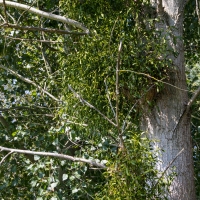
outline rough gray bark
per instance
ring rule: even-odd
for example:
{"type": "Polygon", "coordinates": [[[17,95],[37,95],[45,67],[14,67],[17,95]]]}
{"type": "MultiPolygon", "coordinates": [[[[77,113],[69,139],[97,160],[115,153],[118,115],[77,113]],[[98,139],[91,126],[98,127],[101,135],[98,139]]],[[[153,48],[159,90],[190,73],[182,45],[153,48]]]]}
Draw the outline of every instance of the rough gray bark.
{"type": "Polygon", "coordinates": [[[177,175],[171,185],[168,196],[170,200],[196,200],[195,191],[194,180],[193,157],[190,126],[190,114],[188,111],[184,116],[183,114],[189,101],[188,96],[185,73],[184,59],[183,40],[181,39],[183,32],[183,13],[186,0],[163,0],[156,2],[152,2],[153,5],[157,7],[158,16],[164,21],[157,24],[157,28],[163,31],[163,35],[165,35],[166,31],[170,27],[172,36],[168,36],[169,48],[173,48],[178,54],[179,56],[169,55],[173,62],[174,68],[170,74],[170,78],[169,83],[181,89],[174,88],[168,85],[166,85],[161,93],[156,95],[154,99],[155,101],[155,107],[146,109],[145,113],[143,117],[141,127],[149,136],[149,137],[155,141],[153,144],[154,149],[161,149],[165,151],[158,154],[159,161],[156,167],[163,172],[168,167],[170,163],[183,148],[183,151],[176,159],[166,172],[165,171],[166,176],[175,171],[177,175]],[[173,37],[177,38],[176,45],[172,37],[173,37]]]}

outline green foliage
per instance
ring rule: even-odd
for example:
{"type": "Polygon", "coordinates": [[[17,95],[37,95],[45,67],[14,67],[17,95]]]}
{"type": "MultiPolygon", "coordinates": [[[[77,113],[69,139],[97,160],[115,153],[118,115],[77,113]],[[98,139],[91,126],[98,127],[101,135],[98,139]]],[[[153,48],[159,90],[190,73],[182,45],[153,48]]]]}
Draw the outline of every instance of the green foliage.
{"type": "MultiPolygon", "coordinates": [[[[138,132],[138,101],[153,85],[159,92],[162,86],[156,83],[156,79],[163,79],[167,77],[170,63],[167,57],[168,53],[166,41],[154,28],[156,18],[154,8],[150,7],[148,1],[102,0],[69,0],[47,1],[31,1],[31,5],[47,11],[63,15],[83,23],[91,30],[90,36],[63,35],[7,29],[1,31],[1,64],[13,70],[24,77],[33,81],[60,100],[55,101],[43,92],[40,88],[23,81],[7,71],[1,69],[1,80],[0,85],[2,93],[1,107],[7,109],[2,114],[8,123],[10,127],[1,127],[0,141],[2,146],[23,149],[60,153],[99,161],[107,164],[108,169],[106,173],[102,170],[96,170],[91,166],[79,163],[35,156],[33,157],[11,154],[1,166],[0,179],[0,198],[22,199],[88,199],[108,197],[112,199],[153,198],[161,198],[163,192],[167,186],[163,180],[156,180],[158,173],[154,168],[156,158],[154,154],[150,153],[149,142],[146,138],[141,138],[138,132]],[[125,140],[126,152],[116,153],[119,146],[119,135],[118,130],[95,111],[88,107],[68,89],[68,84],[86,100],[114,122],[116,105],[116,85],[115,70],[118,54],[118,44],[122,40],[122,47],[119,79],[120,100],[119,105],[119,124],[125,140]],[[132,106],[136,104],[136,108],[132,106]]],[[[12,8],[6,8],[17,21],[19,26],[27,26],[44,27],[58,29],[75,29],[69,26],[12,8]]],[[[9,22],[12,22],[12,18],[8,17],[9,22]]],[[[1,14],[5,17],[2,9],[1,14]]],[[[2,154],[2,158],[7,154],[2,154]]]]}
{"type": "Polygon", "coordinates": [[[108,168],[107,172],[103,174],[107,177],[108,181],[105,185],[101,193],[97,195],[96,199],[102,199],[109,200],[115,199],[120,200],[125,199],[129,200],[134,199],[166,199],[165,192],[170,184],[170,177],[167,181],[160,178],[155,178],[159,176],[159,172],[155,169],[156,161],[157,163],[156,157],[150,150],[150,141],[146,137],[144,138],[141,134],[135,133],[130,133],[130,139],[125,140],[126,149],[121,151],[107,164],[108,168]]]}

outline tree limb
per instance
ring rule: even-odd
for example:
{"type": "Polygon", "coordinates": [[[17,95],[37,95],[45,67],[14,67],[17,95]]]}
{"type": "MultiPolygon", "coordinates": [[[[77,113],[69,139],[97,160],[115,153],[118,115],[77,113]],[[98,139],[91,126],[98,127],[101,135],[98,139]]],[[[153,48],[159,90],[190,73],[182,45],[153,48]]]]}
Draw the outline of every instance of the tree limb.
{"type": "MultiPolygon", "coordinates": [[[[39,16],[50,19],[57,21],[59,21],[76,27],[82,30],[87,34],[89,34],[89,29],[88,29],[82,24],[81,23],[66,17],[53,14],[45,12],[29,6],[22,4],[14,2],[9,1],[5,1],[5,5],[9,7],[13,7],[17,9],[26,10],[28,12],[33,13],[39,16]]],[[[0,0],[0,5],[3,5],[4,3],[4,1],[2,0],[0,0]]]]}
{"type": "Polygon", "coordinates": [[[194,93],[192,97],[188,102],[180,117],[179,118],[178,122],[177,123],[174,128],[172,133],[174,133],[178,127],[184,116],[187,115],[190,110],[190,109],[192,105],[195,101],[198,96],[199,96],[200,92],[200,86],[194,93]]]}
{"type": "Polygon", "coordinates": [[[187,109],[189,112],[189,110],[196,99],[200,94],[200,85],[199,87],[194,93],[192,97],[187,104],[187,109]]]}
{"type": "Polygon", "coordinates": [[[62,159],[69,160],[75,162],[81,162],[89,164],[89,165],[104,169],[106,168],[106,166],[93,160],[86,159],[82,158],[75,157],[67,155],[55,153],[45,152],[41,152],[26,150],[16,149],[8,148],[1,146],[0,145],[0,150],[2,151],[6,151],[14,153],[24,154],[35,155],[44,156],[48,156],[62,159]]]}
{"type": "Polygon", "coordinates": [[[5,1],[6,0],[3,0],[3,4],[5,17],[6,22],[8,23],[7,16],[6,8],[5,1]]]}
{"type": "Polygon", "coordinates": [[[10,151],[7,155],[3,157],[0,163],[0,166],[6,158],[11,154],[14,152],[10,151]]]}
{"type": "Polygon", "coordinates": [[[81,102],[85,104],[89,107],[95,110],[106,120],[116,127],[118,126],[111,120],[107,117],[100,111],[95,107],[85,100],[77,93],[74,91],[70,85],[68,85],[68,88],[74,93],[75,97],[79,99],[81,102]]]}
{"type": "Polygon", "coordinates": [[[1,65],[0,64],[0,68],[1,68],[9,72],[23,81],[27,83],[31,84],[43,92],[56,101],[60,102],[58,101],[61,101],[55,97],[51,94],[45,90],[40,86],[36,84],[36,83],[31,80],[27,78],[25,78],[16,72],[8,68],[1,65]]]}
{"type": "Polygon", "coordinates": [[[161,175],[158,180],[152,188],[152,190],[155,188],[164,175],[169,168],[174,162],[178,157],[184,150],[184,147],[174,158],[168,165],[165,169],[161,175]]]}

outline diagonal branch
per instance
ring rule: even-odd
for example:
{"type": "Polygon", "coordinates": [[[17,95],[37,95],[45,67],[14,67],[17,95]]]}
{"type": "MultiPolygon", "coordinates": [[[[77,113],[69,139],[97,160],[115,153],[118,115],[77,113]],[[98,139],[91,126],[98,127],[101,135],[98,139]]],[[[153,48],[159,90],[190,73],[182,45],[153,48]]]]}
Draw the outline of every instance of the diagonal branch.
{"type": "Polygon", "coordinates": [[[188,102],[180,117],[179,118],[179,119],[175,126],[173,130],[173,134],[175,132],[182,120],[185,115],[187,115],[190,110],[191,106],[192,106],[196,99],[200,94],[200,86],[194,93],[192,97],[188,102]]]}
{"type": "Polygon", "coordinates": [[[6,0],[3,0],[3,4],[5,17],[6,23],[8,23],[7,16],[6,8],[5,1],[6,0]]]}
{"type": "Polygon", "coordinates": [[[31,84],[37,88],[41,91],[46,94],[50,97],[56,101],[60,102],[58,101],[61,101],[55,97],[51,94],[45,90],[40,86],[36,84],[36,83],[31,80],[27,78],[25,78],[16,72],[8,68],[1,65],[0,64],[0,68],[1,68],[9,72],[13,75],[17,77],[23,81],[27,83],[31,84]]]}
{"type": "Polygon", "coordinates": [[[184,147],[174,158],[168,165],[162,173],[158,180],[152,188],[152,190],[155,189],[155,188],[158,184],[159,182],[162,178],[166,172],[169,168],[174,162],[178,157],[184,150],[184,147]]]}
{"type": "Polygon", "coordinates": [[[189,92],[188,91],[188,90],[183,89],[169,83],[161,80],[164,80],[162,79],[160,80],[152,76],[151,76],[148,74],[140,72],[138,72],[131,70],[118,70],[121,72],[130,72],[136,74],[145,76],[158,82],[162,83],[166,85],[168,85],[181,91],[189,92]]]}
{"type": "Polygon", "coordinates": [[[95,107],[85,100],[77,93],[76,93],[70,85],[68,85],[68,88],[74,93],[75,97],[79,99],[81,102],[85,104],[89,107],[95,110],[106,120],[116,127],[118,126],[111,120],[107,117],[100,111],[95,107]]]}
{"type": "Polygon", "coordinates": [[[104,169],[106,168],[106,166],[93,160],[91,160],[83,158],[75,157],[67,155],[55,153],[45,152],[41,152],[26,150],[16,149],[8,148],[1,146],[0,145],[0,150],[2,151],[6,151],[14,153],[24,154],[35,155],[44,156],[48,156],[62,159],[69,160],[75,162],[81,162],[89,164],[89,165],[104,169]]]}
{"type": "Polygon", "coordinates": [[[0,166],[8,156],[14,152],[12,151],[10,151],[7,155],[3,157],[0,163],[0,166]]]}
{"type": "Polygon", "coordinates": [[[53,20],[62,22],[73,26],[82,30],[86,33],[89,34],[89,29],[88,29],[82,24],[81,23],[66,17],[49,13],[45,12],[29,6],[22,4],[14,2],[8,1],[0,0],[0,5],[3,5],[5,1],[5,5],[9,7],[13,7],[17,9],[26,10],[28,12],[33,13],[37,15],[48,19],[52,19],[53,20]]]}
{"type": "Polygon", "coordinates": [[[187,109],[189,112],[189,108],[190,109],[192,105],[200,94],[200,85],[199,87],[194,93],[192,97],[187,104],[187,109]]]}

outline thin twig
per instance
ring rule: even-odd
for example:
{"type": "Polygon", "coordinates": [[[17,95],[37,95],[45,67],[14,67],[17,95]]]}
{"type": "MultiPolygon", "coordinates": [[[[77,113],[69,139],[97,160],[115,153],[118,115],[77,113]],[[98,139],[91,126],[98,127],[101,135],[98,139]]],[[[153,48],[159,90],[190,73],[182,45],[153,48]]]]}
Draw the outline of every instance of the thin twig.
{"type": "Polygon", "coordinates": [[[16,72],[8,68],[1,65],[0,64],[0,68],[1,68],[9,72],[13,75],[17,77],[23,81],[27,83],[31,84],[37,88],[41,91],[43,92],[56,101],[60,102],[62,101],[58,99],[48,92],[31,80],[22,76],[16,72]]]}
{"type": "Polygon", "coordinates": [[[116,68],[116,110],[115,112],[116,116],[115,114],[116,123],[117,127],[118,135],[120,142],[119,146],[123,149],[124,149],[124,143],[123,138],[121,134],[119,122],[119,71],[120,65],[121,59],[120,61],[121,56],[122,46],[122,41],[121,39],[118,50],[118,54],[116,68]]]}
{"type": "MultiPolygon", "coordinates": [[[[46,54],[43,48],[43,43],[41,43],[40,46],[41,51],[42,55],[42,56],[44,63],[48,76],[49,78],[51,76],[52,72],[52,70],[49,62],[47,58],[46,59],[46,54]]],[[[45,40],[44,33],[42,33],[43,40],[45,40]]]]}
{"type": "Polygon", "coordinates": [[[6,23],[8,23],[7,15],[6,8],[5,0],[3,0],[3,4],[5,17],[6,23]]]}
{"type": "Polygon", "coordinates": [[[3,157],[0,163],[0,166],[6,158],[11,154],[14,152],[12,151],[10,152],[5,156],[3,157]]]}
{"type": "Polygon", "coordinates": [[[111,31],[109,43],[109,53],[110,51],[110,47],[111,41],[113,34],[114,29],[117,21],[118,21],[118,17],[115,21],[111,31]]]}
{"type": "Polygon", "coordinates": [[[174,162],[177,158],[184,150],[184,147],[175,157],[168,165],[162,174],[159,178],[155,185],[152,187],[152,190],[156,187],[160,180],[164,175],[169,168],[174,162]]]}
{"type": "Polygon", "coordinates": [[[182,91],[189,92],[188,90],[182,89],[178,87],[164,81],[158,79],[149,75],[150,74],[140,73],[142,72],[137,72],[130,70],[118,70],[121,72],[128,72],[135,73],[136,74],[145,76],[154,80],[158,82],[160,82],[164,84],[168,85],[172,87],[182,91]]]}
{"type": "Polygon", "coordinates": [[[106,95],[108,99],[111,109],[113,113],[114,117],[116,116],[112,103],[110,99],[108,88],[107,83],[106,85],[106,80],[104,80],[104,81],[106,87],[106,91],[107,95],[106,95]]]}
{"type": "Polygon", "coordinates": [[[107,117],[100,111],[95,107],[85,100],[76,92],[74,90],[69,84],[68,86],[69,90],[71,90],[75,96],[77,98],[83,103],[87,105],[89,107],[97,111],[103,118],[109,122],[114,126],[117,127],[117,125],[111,120],[107,117]]]}
{"type": "Polygon", "coordinates": [[[179,118],[179,119],[174,128],[172,134],[175,132],[182,120],[185,115],[187,115],[190,110],[191,107],[199,95],[200,93],[200,86],[194,93],[192,97],[188,102],[185,108],[179,118]]]}
{"type": "Polygon", "coordinates": [[[123,134],[128,127],[128,125],[125,127],[127,121],[127,117],[128,118],[135,107],[140,101],[143,96],[147,94],[145,93],[148,93],[155,85],[155,84],[150,87],[149,88],[146,92],[141,95],[140,99],[137,100],[131,108],[128,113],[123,122],[123,124],[121,130],[121,135],[123,135],[123,134]]]}
{"type": "Polygon", "coordinates": [[[192,97],[187,104],[187,110],[189,110],[197,98],[200,94],[200,86],[194,93],[192,97]]]}
{"type": "Polygon", "coordinates": [[[35,155],[44,156],[56,157],[57,158],[68,160],[75,162],[81,162],[89,164],[89,165],[104,169],[106,168],[106,166],[100,163],[93,160],[83,158],[75,157],[67,155],[55,153],[45,152],[41,152],[33,151],[18,149],[7,148],[2,146],[0,146],[0,150],[3,151],[13,152],[23,154],[35,155]]]}
{"type": "Polygon", "coordinates": [[[198,21],[200,25],[200,17],[199,4],[198,0],[196,0],[196,12],[198,17],[198,21]]]}
{"type": "Polygon", "coordinates": [[[0,17],[4,22],[5,24],[6,22],[6,21],[2,15],[0,13],[0,17]]]}
{"type": "Polygon", "coordinates": [[[16,24],[18,24],[21,18],[24,14],[25,13],[30,10],[31,7],[33,7],[33,4],[36,2],[33,1],[31,5],[28,7],[27,8],[27,9],[22,12],[19,17],[16,24]]]}

